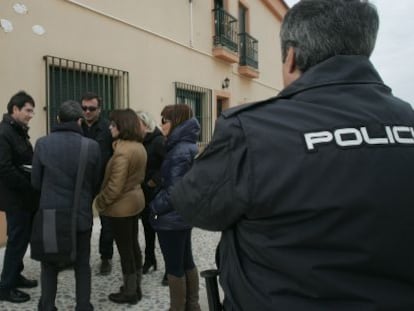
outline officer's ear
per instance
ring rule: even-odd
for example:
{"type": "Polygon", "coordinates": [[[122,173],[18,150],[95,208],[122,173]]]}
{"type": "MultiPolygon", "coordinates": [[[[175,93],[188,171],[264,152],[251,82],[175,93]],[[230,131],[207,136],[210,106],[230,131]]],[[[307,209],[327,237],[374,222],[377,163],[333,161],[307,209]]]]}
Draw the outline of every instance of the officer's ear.
{"type": "Polygon", "coordinates": [[[296,53],[293,47],[289,47],[287,53],[285,60],[283,64],[283,74],[284,86],[286,87],[296,80],[297,79],[302,75],[302,73],[298,68],[296,65],[296,53]]]}
{"type": "Polygon", "coordinates": [[[293,47],[289,47],[287,54],[286,61],[287,65],[288,69],[287,67],[289,73],[293,73],[295,71],[296,65],[296,61],[295,56],[296,53],[293,47]]]}

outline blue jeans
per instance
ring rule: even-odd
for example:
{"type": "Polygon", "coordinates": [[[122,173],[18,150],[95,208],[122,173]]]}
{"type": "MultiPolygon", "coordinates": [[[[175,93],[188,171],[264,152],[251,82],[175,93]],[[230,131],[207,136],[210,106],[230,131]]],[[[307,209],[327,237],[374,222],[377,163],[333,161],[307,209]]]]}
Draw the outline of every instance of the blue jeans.
{"type": "Polygon", "coordinates": [[[32,222],[34,214],[33,212],[24,210],[10,210],[12,211],[5,211],[7,224],[7,242],[4,257],[2,275],[1,273],[0,289],[6,289],[6,290],[15,288],[20,275],[24,268],[23,259],[28,247],[31,234],[32,222]]]}
{"type": "Polygon", "coordinates": [[[166,266],[166,272],[177,277],[181,277],[185,275],[185,271],[192,270],[195,266],[193,259],[191,241],[191,229],[186,230],[182,230],[178,231],[173,230],[169,231],[157,231],[158,238],[161,250],[163,254],[166,266]]]}

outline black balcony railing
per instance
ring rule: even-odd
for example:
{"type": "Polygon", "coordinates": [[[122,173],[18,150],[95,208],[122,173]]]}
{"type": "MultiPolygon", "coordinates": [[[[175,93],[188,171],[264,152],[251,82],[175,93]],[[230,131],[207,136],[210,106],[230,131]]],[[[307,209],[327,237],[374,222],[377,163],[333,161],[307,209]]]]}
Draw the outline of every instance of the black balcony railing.
{"type": "Polygon", "coordinates": [[[240,49],[240,60],[239,64],[242,66],[246,66],[245,65],[258,69],[258,40],[254,38],[247,33],[240,33],[239,35],[240,49]]]}
{"type": "Polygon", "coordinates": [[[215,33],[213,39],[213,43],[215,47],[220,45],[226,47],[232,51],[238,53],[238,35],[237,31],[238,27],[237,19],[227,13],[224,9],[220,8],[213,9],[215,28],[215,33]]]}

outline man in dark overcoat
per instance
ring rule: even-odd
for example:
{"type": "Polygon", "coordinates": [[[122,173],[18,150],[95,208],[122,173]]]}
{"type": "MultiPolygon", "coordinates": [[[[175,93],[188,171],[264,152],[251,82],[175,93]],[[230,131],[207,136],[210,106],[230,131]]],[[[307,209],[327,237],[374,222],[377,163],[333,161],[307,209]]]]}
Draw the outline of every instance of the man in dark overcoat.
{"type": "Polygon", "coordinates": [[[23,90],[12,96],[7,106],[7,113],[3,117],[0,128],[0,210],[5,212],[7,224],[7,241],[0,283],[0,300],[16,303],[24,302],[30,300],[30,295],[16,288],[29,288],[37,286],[37,281],[25,278],[21,273],[24,269],[23,258],[26,252],[30,238],[33,215],[37,207],[37,195],[30,184],[30,167],[32,163],[33,149],[29,139],[28,130],[28,125],[34,114],[35,103],[32,97],[23,90]]]}
{"type": "MultiPolygon", "coordinates": [[[[90,301],[91,291],[90,242],[93,222],[92,201],[99,189],[100,183],[100,151],[99,146],[95,141],[83,137],[81,126],[83,112],[79,103],[75,101],[70,100],[65,102],[60,106],[58,114],[58,123],[49,135],[39,138],[36,144],[33,159],[33,167],[31,179],[33,187],[41,192],[39,207],[39,212],[46,210],[54,211],[66,209],[74,209],[73,204],[77,179],[77,172],[80,165],[81,144],[83,140],[87,141],[88,156],[83,159],[86,163],[79,197],[79,204],[76,208],[76,258],[74,262],[74,267],[76,283],[76,310],[92,311],[93,307],[90,301]]],[[[58,275],[60,269],[59,265],[43,261],[41,261],[41,297],[39,303],[39,310],[56,310],[55,299],[57,291],[58,275]]],[[[51,230],[47,231],[56,241],[60,241],[58,230],[53,230],[59,218],[45,217],[44,225],[51,230]]],[[[34,228],[33,229],[41,232],[42,228],[34,228]]]]}

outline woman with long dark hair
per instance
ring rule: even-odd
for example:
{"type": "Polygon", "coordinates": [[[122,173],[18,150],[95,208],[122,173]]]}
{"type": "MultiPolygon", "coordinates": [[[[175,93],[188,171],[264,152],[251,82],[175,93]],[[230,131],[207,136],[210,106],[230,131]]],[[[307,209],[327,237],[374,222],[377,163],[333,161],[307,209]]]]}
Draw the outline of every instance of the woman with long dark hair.
{"type": "Polygon", "coordinates": [[[200,126],[197,120],[193,115],[191,108],[184,104],[166,106],[161,112],[162,120],[162,131],[167,138],[166,143],[166,154],[161,168],[162,182],[161,189],[150,204],[152,216],[151,221],[152,226],[157,232],[160,245],[166,265],[170,295],[170,310],[186,310],[191,311],[200,310],[199,302],[199,282],[197,269],[193,259],[191,241],[191,233],[192,227],[186,223],[170,204],[170,193],[172,188],[192,166],[193,160],[198,151],[197,142],[200,130],[200,126]]]}

